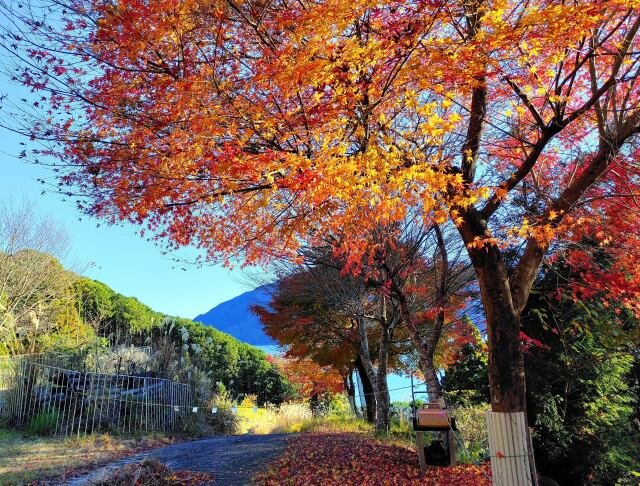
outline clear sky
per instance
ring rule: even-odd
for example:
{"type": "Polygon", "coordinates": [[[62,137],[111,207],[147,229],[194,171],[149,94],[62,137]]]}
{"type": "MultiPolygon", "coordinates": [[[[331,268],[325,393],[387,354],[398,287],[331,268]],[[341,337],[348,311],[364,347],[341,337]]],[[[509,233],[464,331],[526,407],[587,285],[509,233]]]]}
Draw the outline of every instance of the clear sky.
{"type": "MultiPolygon", "coordinates": [[[[26,198],[42,213],[53,218],[64,226],[70,237],[72,245],[68,263],[78,264],[76,268],[88,268],[83,272],[86,276],[102,281],[117,291],[128,296],[134,296],[155,310],[174,315],[191,318],[208,310],[217,304],[248,290],[247,280],[241,272],[237,270],[231,272],[221,267],[188,268],[185,272],[168,256],[162,255],[158,247],[138,236],[133,226],[107,226],[80,214],[71,201],[63,201],[60,196],[52,193],[41,194],[43,187],[35,181],[39,178],[54,179],[49,169],[20,161],[16,156],[23,149],[29,149],[29,140],[0,128],[0,200],[26,198]],[[24,142],[26,147],[18,144],[24,142]]],[[[7,78],[0,72],[0,94],[12,97],[21,96],[19,88],[9,84],[7,78]]]]}

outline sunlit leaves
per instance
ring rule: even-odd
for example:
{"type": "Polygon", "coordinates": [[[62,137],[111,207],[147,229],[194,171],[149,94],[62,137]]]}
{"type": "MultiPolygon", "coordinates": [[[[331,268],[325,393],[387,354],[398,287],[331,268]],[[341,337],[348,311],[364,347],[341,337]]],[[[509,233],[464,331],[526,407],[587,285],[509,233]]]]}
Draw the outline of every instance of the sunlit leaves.
{"type": "Polygon", "coordinates": [[[461,465],[450,468],[431,467],[424,471],[419,470],[416,451],[406,447],[376,440],[366,435],[344,434],[306,434],[293,439],[282,457],[272,464],[267,472],[258,476],[256,482],[260,485],[321,485],[325,486],[352,484],[375,486],[381,485],[398,486],[422,485],[444,486],[491,485],[491,480],[488,465],[477,466],[461,465]]]}
{"type": "MultiPolygon", "coordinates": [[[[31,137],[57,141],[38,154],[57,157],[63,190],[90,196],[80,204],[88,212],[112,221],[129,220],[148,227],[154,237],[172,247],[198,245],[207,257],[263,262],[273,255],[294,257],[300,245],[346,234],[344,251],[363,252],[370,229],[414,217],[429,225],[450,219],[461,225],[464,208],[482,204],[493,194],[493,202],[511,210],[498,238],[501,247],[515,246],[532,237],[545,246],[567,231],[560,226],[566,214],[555,208],[539,212],[527,201],[532,193],[548,206],[587,165],[598,146],[596,132],[614,131],[621,121],[602,119],[612,113],[630,113],[637,98],[638,49],[625,40],[635,21],[627,0],[523,3],[501,0],[460,5],[457,1],[385,2],[366,0],[300,3],[207,0],[157,3],[135,0],[113,3],[85,0],[50,10],[44,20],[22,17],[26,37],[10,40],[25,57],[16,77],[42,97],[43,115],[31,129],[31,137]],[[470,123],[469,102],[473,90],[486,85],[487,109],[477,155],[465,148],[465,134],[470,123]],[[509,184],[551,126],[562,126],[564,131],[543,146],[534,166],[509,184]],[[478,155],[477,179],[467,184],[459,171],[462,162],[478,155]],[[598,87],[613,87],[617,89],[596,105],[589,102],[598,87]],[[470,30],[469,19],[477,17],[477,26],[470,30]]],[[[479,246],[496,241],[489,236],[470,243],[479,246]]]]}

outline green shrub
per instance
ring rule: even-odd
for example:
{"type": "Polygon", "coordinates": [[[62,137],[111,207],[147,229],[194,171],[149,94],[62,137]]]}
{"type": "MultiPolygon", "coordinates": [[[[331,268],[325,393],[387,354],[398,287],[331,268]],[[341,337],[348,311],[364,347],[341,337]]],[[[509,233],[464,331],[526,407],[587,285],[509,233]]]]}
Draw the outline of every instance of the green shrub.
{"type": "MultiPolygon", "coordinates": [[[[537,284],[522,315],[523,332],[544,345],[532,347],[525,355],[528,421],[533,430],[532,435],[536,466],[541,473],[552,478],[562,485],[587,484],[613,484],[640,465],[640,431],[635,423],[638,400],[637,375],[633,368],[639,358],[633,353],[640,321],[619,303],[597,299],[574,300],[573,296],[564,294],[556,298],[558,281],[568,281],[574,277],[568,269],[559,264],[547,270],[537,284]]],[[[595,255],[596,261],[600,258],[606,259],[606,255],[595,255]]]]}
{"type": "Polygon", "coordinates": [[[42,412],[34,416],[30,421],[28,426],[28,430],[31,434],[44,436],[55,433],[59,415],[59,411],[49,411],[47,412],[42,412]]]}
{"type": "Polygon", "coordinates": [[[414,440],[415,436],[415,432],[413,430],[413,425],[411,415],[407,413],[403,415],[393,416],[390,424],[389,432],[389,436],[399,439],[404,440],[410,441],[414,440]]]}
{"type": "Polygon", "coordinates": [[[456,408],[453,413],[458,430],[457,433],[462,442],[462,446],[458,445],[458,449],[457,454],[459,462],[472,463],[478,463],[489,457],[488,444],[488,433],[486,424],[485,413],[490,407],[488,404],[456,408]]]}
{"type": "Polygon", "coordinates": [[[209,401],[207,408],[203,413],[208,431],[209,435],[231,435],[239,432],[240,425],[240,417],[232,409],[234,404],[227,393],[223,392],[216,395],[209,401]],[[213,407],[217,408],[216,413],[212,413],[213,407]]]}

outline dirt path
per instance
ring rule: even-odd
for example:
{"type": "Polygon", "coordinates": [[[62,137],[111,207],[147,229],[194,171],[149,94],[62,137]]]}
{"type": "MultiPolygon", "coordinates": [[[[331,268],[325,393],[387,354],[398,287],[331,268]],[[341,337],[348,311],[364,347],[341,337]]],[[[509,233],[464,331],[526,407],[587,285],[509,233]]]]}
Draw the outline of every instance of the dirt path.
{"type": "Polygon", "coordinates": [[[282,452],[290,435],[281,434],[271,435],[250,435],[214,437],[201,440],[180,443],[149,451],[120,460],[116,461],[86,475],[69,480],[59,485],[72,486],[89,486],[110,471],[123,465],[139,461],[148,457],[155,457],[171,469],[178,470],[188,470],[212,473],[215,478],[215,486],[240,486],[250,484],[251,478],[282,452]]]}

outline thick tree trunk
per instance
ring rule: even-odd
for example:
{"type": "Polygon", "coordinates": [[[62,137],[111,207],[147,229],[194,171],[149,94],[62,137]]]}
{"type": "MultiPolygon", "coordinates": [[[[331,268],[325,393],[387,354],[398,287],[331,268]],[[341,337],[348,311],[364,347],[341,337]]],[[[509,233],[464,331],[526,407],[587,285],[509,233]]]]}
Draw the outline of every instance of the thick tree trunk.
{"type": "Polygon", "coordinates": [[[389,432],[390,420],[390,397],[388,387],[386,374],[383,375],[379,374],[376,389],[376,432],[383,434],[387,434],[389,432]]]}
{"type": "Polygon", "coordinates": [[[379,433],[388,433],[390,422],[390,399],[387,381],[388,368],[388,360],[389,348],[391,339],[388,325],[381,325],[381,335],[379,349],[379,354],[376,378],[376,431],[379,433]]]}
{"type": "Polygon", "coordinates": [[[441,391],[441,387],[435,367],[433,365],[433,359],[425,360],[420,359],[419,365],[424,377],[428,392],[429,402],[433,403],[438,401],[438,399],[442,397],[441,391]]]}
{"type": "MultiPolygon", "coordinates": [[[[524,364],[520,341],[520,320],[519,311],[514,304],[506,267],[499,249],[490,243],[479,249],[470,249],[469,254],[477,274],[486,318],[489,358],[489,377],[491,393],[491,411],[487,415],[493,484],[503,486],[528,486],[537,483],[533,462],[533,452],[530,445],[526,415],[526,398],[524,364]]],[[[472,241],[476,234],[485,234],[486,227],[483,221],[470,214],[466,223],[459,228],[465,242],[472,241]]]]}
{"type": "Polygon", "coordinates": [[[493,412],[522,412],[526,411],[524,362],[520,342],[520,317],[513,305],[510,289],[505,267],[499,252],[490,250],[477,252],[472,258],[478,275],[484,310],[486,314],[489,355],[489,368],[493,412]]]}
{"type": "Polygon", "coordinates": [[[491,404],[492,410],[487,419],[489,431],[493,484],[503,486],[526,486],[536,483],[533,465],[533,452],[530,447],[526,414],[526,397],[524,364],[520,340],[520,321],[519,314],[514,307],[505,268],[499,253],[489,250],[473,257],[474,263],[483,263],[476,267],[478,275],[487,324],[489,356],[489,377],[491,392],[491,404]]]}
{"type": "Polygon", "coordinates": [[[358,320],[358,327],[360,347],[359,357],[367,376],[374,389],[375,405],[375,417],[376,431],[380,433],[386,433],[389,427],[390,401],[387,383],[387,368],[389,347],[391,338],[390,337],[389,325],[385,322],[380,326],[381,334],[379,346],[379,357],[377,369],[374,365],[369,352],[367,332],[365,319],[361,317],[358,320]]]}
{"type": "Polygon", "coordinates": [[[376,403],[374,393],[374,388],[359,355],[356,357],[356,369],[360,378],[365,402],[366,414],[366,420],[370,423],[375,423],[376,403]]]}

